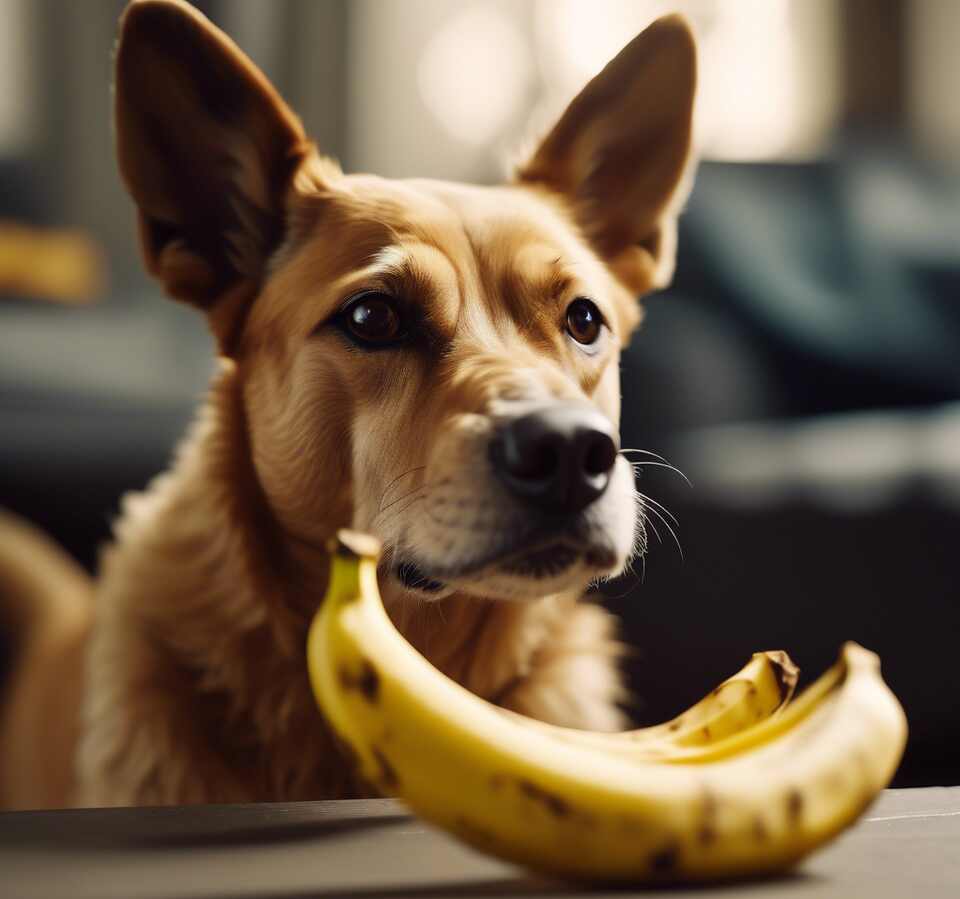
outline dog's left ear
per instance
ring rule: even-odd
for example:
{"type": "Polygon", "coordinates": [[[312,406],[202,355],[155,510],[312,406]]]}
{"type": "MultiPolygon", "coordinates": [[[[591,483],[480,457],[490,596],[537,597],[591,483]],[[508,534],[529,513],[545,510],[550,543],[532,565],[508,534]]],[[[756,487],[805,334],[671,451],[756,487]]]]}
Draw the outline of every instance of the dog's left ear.
{"type": "Polygon", "coordinates": [[[126,186],[138,206],[143,251],[148,270],[161,281],[169,295],[204,310],[224,354],[231,354],[247,308],[259,289],[268,258],[284,237],[286,198],[294,172],[313,149],[299,121],[264,76],[227,36],[184,0],[134,0],[122,18],[116,58],[115,119],[118,162],[126,186]]]}
{"type": "Polygon", "coordinates": [[[692,185],[692,122],[696,81],[696,48],[690,28],[681,16],[668,16],[657,21],[630,42],[585,88],[573,101],[528,162],[516,172],[520,183],[542,185],[563,196],[588,239],[621,281],[637,295],[668,284],[673,274],[676,238],[676,217],[692,185]]]}

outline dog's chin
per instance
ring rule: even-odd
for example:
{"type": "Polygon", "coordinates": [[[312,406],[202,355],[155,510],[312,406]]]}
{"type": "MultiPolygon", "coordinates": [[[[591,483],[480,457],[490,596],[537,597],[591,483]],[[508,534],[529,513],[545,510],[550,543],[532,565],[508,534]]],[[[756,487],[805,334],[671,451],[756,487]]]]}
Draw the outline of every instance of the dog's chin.
{"type": "Polygon", "coordinates": [[[429,600],[441,599],[455,592],[488,599],[529,600],[563,592],[582,592],[590,582],[608,576],[619,567],[615,553],[609,549],[597,546],[578,546],[568,541],[554,541],[532,548],[504,553],[480,565],[475,564],[464,568],[431,566],[428,561],[403,559],[394,566],[394,576],[404,588],[429,600]]]}
{"type": "Polygon", "coordinates": [[[454,585],[458,591],[470,595],[492,599],[521,601],[538,599],[552,594],[583,592],[591,581],[598,576],[597,572],[585,563],[581,558],[561,570],[537,574],[527,573],[507,567],[492,566],[479,575],[454,581],[454,585]]]}

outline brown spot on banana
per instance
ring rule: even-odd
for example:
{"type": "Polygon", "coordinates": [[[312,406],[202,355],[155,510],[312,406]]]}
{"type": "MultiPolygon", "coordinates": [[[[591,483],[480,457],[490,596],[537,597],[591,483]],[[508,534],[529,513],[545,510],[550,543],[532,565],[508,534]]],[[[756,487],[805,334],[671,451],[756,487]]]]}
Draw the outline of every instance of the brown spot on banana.
{"type": "Polygon", "coordinates": [[[363,659],[358,670],[354,671],[342,664],[338,669],[338,679],[341,686],[345,691],[359,691],[369,703],[375,704],[379,698],[380,677],[376,670],[368,660],[363,659]]]}
{"type": "Polygon", "coordinates": [[[800,826],[801,820],[803,815],[804,801],[802,794],[798,790],[794,789],[789,791],[786,797],[786,803],[787,821],[790,826],[795,828],[800,826]]]}
{"type": "Polygon", "coordinates": [[[661,850],[651,855],[649,862],[651,870],[654,874],[663,875],[671,873],[676,869],[679,859],[679,846],[676,844],[670,844],[661,850]]]}
{"type": "Polygon", "coordinates": [[[717,838],[716,817],[718,806],[718,801],[715,795],[709,790],[705,788],[701,803],[701,820],[697,832],[697,840],[703,847],[713,844],[717,838]]]}
{"type": "Polygon", "coordinates": [[[760,816],[756,816],[752,822],[751,829],[751,833],[755,841],[760,842],[766,842],[769,837],[767,827],[764,821],[760,816]]]}
{"type": "Polygon", "coordinates": [[[566,817],[571,814],[571,807],[569,802],[556,794],[544,789],[525,779],[520,779],[518,783],[519,790],[527,797],[540,803],[555,817],[566,817]]]}
{"type": "Polygon", "coordinates": [[[779,651],[770,655],[773,673],[776,679],[781,703],[787,701],[792,695],[796,686],[799,674],[799,669],[785,652],[779,651]]]}

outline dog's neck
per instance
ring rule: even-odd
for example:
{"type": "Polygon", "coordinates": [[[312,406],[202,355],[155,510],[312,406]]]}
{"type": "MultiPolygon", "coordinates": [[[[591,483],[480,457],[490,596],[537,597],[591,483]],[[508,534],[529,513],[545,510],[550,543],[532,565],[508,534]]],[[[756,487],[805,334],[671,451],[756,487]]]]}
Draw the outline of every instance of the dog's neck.
{"type": "MultiPolygon", "coordinates": [[[[323,725],[308,683],[305,655],[306,629],[327,588],[328,564],[321,542],[292,540],[277,524],[257,483],[248,451],[237,374],[226,369],[213,384],[210,400],[177,455],[176,464],[144,493],[129,497],[117,529],[117,543],[104,554],[98,614],[103,616],[93,653],[100,663],[91,676],[128,708],[163,708],[174,740],[202,747],[222,792],[197,792],[194,802],[363,796],[365,789],[349,764],[328,762],[339,750],[331,732],[323,725]],[[116,667],[103,662],[121,654],[130,661],[130,678],[116,685],[116,667]]],[[[408,599],[389,603],[397,627],[437,667],[480,696],[554,723],[608,730],[623,724],[615,703],[622,689],[610,660],[617,652],[610,618],[594,606],[576,604],[573,597],[549,597],[538,602],[501,603],[455,595],[433,605],[408,599]]],[[[168,798],[185,801],[174,775],[168,798]]],[[[94,731],[102,708],[89,707],[94,731]]]]}
{"type": "MultiPolygon", "coordinates": [[[[331,536],[340,522],[331,522],[328,534],[304,539],[294,536],[277,521],[258,482],[251,458],[241,386],[236,370],[227,364],[212,384],[210,398],[180,450],[173,470],[157,479],[148,492],[130,497],[117,529],[118,543],[105,554],[104,590],[119,582],[144,584],[144,594],[131,599],[134,615],[148,615],[152,604],[159,610],[149,624],[164,637],[171,652],[186,659],[210,658],[210,639],[221,645],[216,655],[243,657],[250,641],[272,643],[271,655],[284,660],[287,667],[303,673],[305,640],[309,623],[326,590],[330,562],[324,548],[324,536],[331,536]],[[169,616],[169,607],[175,602],[180,614],[169,616]],[[175,572],[169,569],[170,559],[177,560],[175,572]]],[[[457,594],[434,604],[407,596],[394,597],[389,587],[384,593],[391,616],[402,633],[440,669],[479,694],[494,698],[515,678],[531,649],[518,647],[510,653],[490,642],[515,640],[511,623],[529,619],[538,603],[500,603],[457,594]],[[491,668],[480,659],[500,655],[505,661],[491,668]]],[[[264,676],[252,676],[244,689],[266,689],[264,676]]],[[[222,685],[229,693],[237,685],[222,685]]]]}

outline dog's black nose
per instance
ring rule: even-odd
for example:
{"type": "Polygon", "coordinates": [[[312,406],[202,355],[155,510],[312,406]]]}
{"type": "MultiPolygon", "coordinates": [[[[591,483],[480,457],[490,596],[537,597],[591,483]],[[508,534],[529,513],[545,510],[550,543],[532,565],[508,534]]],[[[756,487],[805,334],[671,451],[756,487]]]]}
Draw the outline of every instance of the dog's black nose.
{"type": "Polygon", "coordinates": [[[501,480],[515,496],[545,511],[553,513],[572,514],[581,510],[604,492],[617,456],[617,447],[610,422],[599,412],[586,406],[564,403],[545,407],[514,419],[499,430],[491,445],[491,457],[494,469],[501,480]]]}

